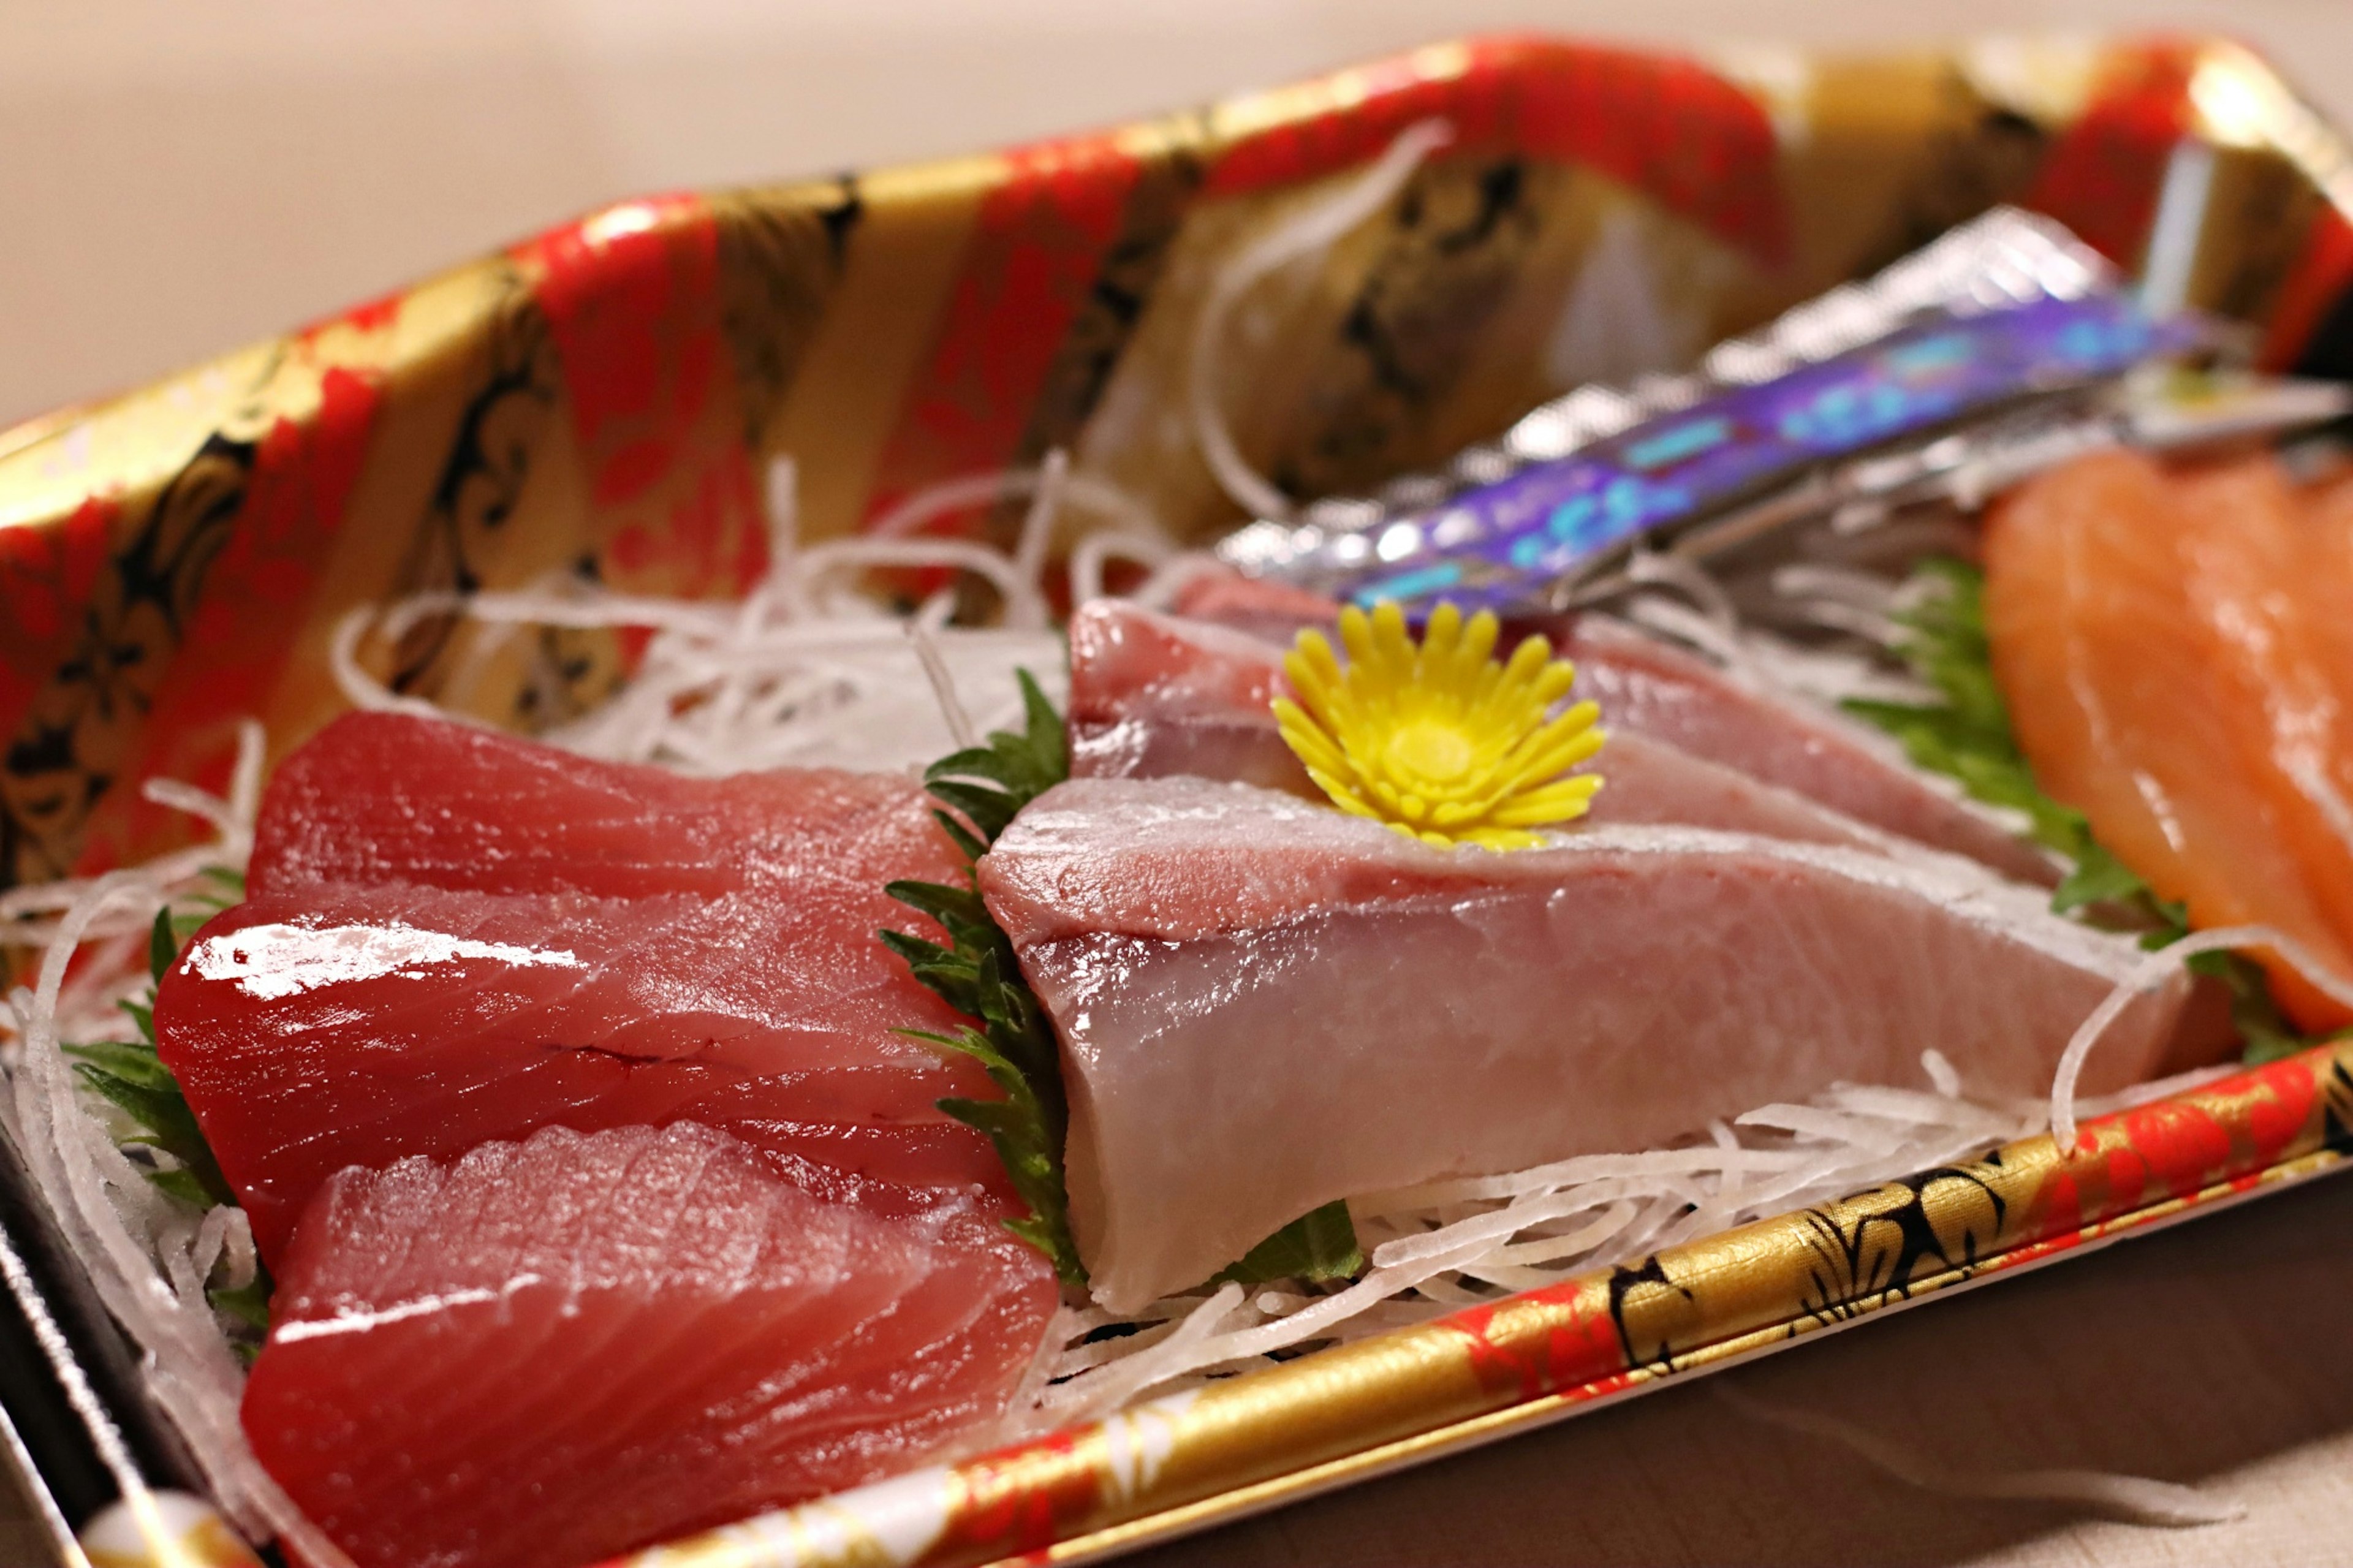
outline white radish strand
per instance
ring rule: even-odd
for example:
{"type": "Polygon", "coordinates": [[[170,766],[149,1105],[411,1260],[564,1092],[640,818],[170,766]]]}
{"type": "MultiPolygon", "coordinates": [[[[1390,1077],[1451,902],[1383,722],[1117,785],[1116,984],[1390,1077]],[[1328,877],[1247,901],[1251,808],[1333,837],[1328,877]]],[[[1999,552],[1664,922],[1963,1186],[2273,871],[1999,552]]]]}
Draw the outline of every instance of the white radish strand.
{"type": "MultiPolygon", "coordinates": [[[[1353,1283],[1299,1291],[1267,1289],[1232,1306],[1198,1292],[1168,1299],[1125,1321],[1084,1309],[1056,1320],[1060,1346],[1046,1381],[1008,1412],[1001,1433],[1008,1440],[1107,1414],[1140,1394],[1181,1390],[1258,1363],[1261,1357],[1343,1343],[1642,1257],[1655,1250],[1941,1166],[1957,1164],[2042,1131],[2048,1107],[2042,1100],[1994,1104],[1966,1099],[1950,1061],[1924,1055],[1925,1090],[1842,1084],[1806,1106],[1771,1105],[1711,1130],[1707,1142],[1641,1153],[1586,1156],[1514,1174],[1449,1181],[1352,1200],[1350,1209],[1371,1269],[1353,1283]],[[1171,1322],[1214,1311],[1220,1331],[1186,1339],[1187,1353],[1169,1349],[1171,1322]],[[1085,1341],[1123,1321],[1138,1328],[1124,1339],[1085,1341]]],[[[2103,1112],[2185,1091],[2236,1069],[2221,1066],[2141,1086],[2095,1103],[2103,1112]]]]}
{"type": "Polygon", "coordinates": [[[237,1419],[244,1371],[205,1289],[217,1272],[229,1286],[251,1282],[256,1263],[245,1215],[226,1205],[198,1215],[154,1188],[119,1147],[107,1122],[80,1090],[60,1043],[67,970],[81,941],[119,916],[150,923],[157,910],[208,889],[204,872],[241,869],[249,848],[263,750],[258,726],[246,725],[228,799],[220,801],[181,784],[151,793],[169,804],[183,805],[220,831],[216,844],[82,882],[48,938],[35,987],[17,990],[9,1001],[17,1036],[5,1106],[29,1173],[101,1300],[142,1351],[142,1372],[151,1394],[181,1432],[223,1511],[248,1534],[279,1536],[322,1568],[351,1568],[346,1558],[304,1518],[252,1457],[237,1419]]]}
{"type": "Polygon", "coordinates": [[[2338,1004],[2353,1008],[2353,980],[2332,969],[2306,945],[2269,926],[2253,924],[2197,931],[2154,952],[2137,963],[2076,1030],[2059,1060],[2051,1094],[2048,1128],[2061,1151],[2075,1152],[2079,1140],[2075,1091],[2085,1062],[2103,1036],[2137,995],[2164,984],[2188,958],[2204,952],[2259,949],[2270,950],[2290,964],[2307,983],[2338,1004]]]}
{"type": "Polygon", "coordinates": [[[1345,237],[1384,209],[1400,192],[1423,161],[1453,140],[1454,131],[1445,121],[1433,119],[1416,123],[1400,133],[1377,160],[1329,194],[1317,197],[1257,236],[1219,266],[1193,320],[1187,368],[1187,396],[1197,446],[1209,470],[1226,494],[1251,517],[1282,520],[1293,514],[1293,500],[1253,468],[1234,439],[1224,403],[1232,384],[1222,361],[1232,316],[1243,297],[1261,281],[1296,261],[1326,253],[1345,237]]]}
{"type": "Polygon", "coordinates": [[[979,733],[956,693],[953,675],[939,647],[935,634],[919,619],[909,624],[907,631],[943,717],[959,751],[973,749],[979,744],[979,733]]]}
{"type": "MultiPolygon", "coordinates": [[[[1026,584],[1040,583],[1053,536],[1053,524],[1069,479],[1069,456],[1065,449],[1057,447],[1049,452],[1039,472],[1039,479],[1019,531],[1011,563],[1012,575],[1026,584]]],[[[1034,595],[1042,609],[1042,594],[1034,595]]]]}
{"type": "MultiPolygon", "coordinates": [[[[1658,637],[1690,647],[1722,667],[1728,678],[1747,689],[1826,710],[1828,721],[1846,723],[1835,706],[1850,698],[1920,704],[1934,700],[1936,693],[1912,676],[1892,672],[1872,659],[1833,648],[1805,647],[1759,629],[1733,625],[1700,607],[1654,593],[1628,599],[1620,608],[1624,618],[1658,637]]],[[[1959,787],[1941,774],[1921,773],[1942,792],[1954,793],[1959,787]]],[[[1885,737],[1873,731],[1860,733],[1883,753],[1891,750],[1885,737]]]]}
{"type": "MultiPolygon", "coordinates": [[[[1081,605],[1106,596],[1104,570],[1109,562],[1119,558],[1154,569],[1177,553],[1174,547],[1153,536],[1103,532],[1087,535],[1072,550],[1067,562],[1072,604],[1081,605]]],[[[1212,569],[1222,570],[1212,559],[1212,569]]]]}
{"type": "Polygon", "coordinates": [[[956,672],[952,686],[988,699],[970,715],[975,731],[1018,725],[1023,715],[1010,672],[1027,667],[1059,700],[1064,659],[1060,636],[1050,628],[1042,581],[1049,547],[1070,508],[1083,506],[1114,520],[1103,553],[1115,549],[1152,562],[1183,559],[1141,505],[1051,454],[1044,468],[965,477],[913,497],[892,514],[902,531],[976,503],[1023,493],[1033,499],[1015,555],[970,540],[903,536],[851,538],[796,550],[791,468],[781,463],[771,475],[775,524],[769,576],[739,604],[640,598],[568,582],[521,593],[417,595],[382,613],[357,611],[338,636],[333,666],[345,694],[359,708],[433,713],[434,706],[387,689],[364,668],[358,652],[371,627],[392,637],[426,616],[457,613],[484,625],[647,628],[656,632],[628,685],[602,707],[546,734],[550,742],[607,760],[657,763],[703,774],[792,764],[913,769],[961,741],[924,694],[931,677],[902,619],[856,588],[855,574],[875,565],[948,568],[982,576],[1002,598],[1006,625],[975,629],[946,625],[953,599],[937,595],[916,618],[956,672]]]}
{"type": "MultiPolygon", "coordinates": [[[[934,520],[1004,501],[1034,497],[1048,480],[1043,468],[992,470],[942,481],[912,494],[867,525],[865,531],[871,535],[893,539],[916,534],[934,520]]],[[[1073,509],[1089,512],[1107,522],[1119,533],[1169,540],[1168,532],[1150,509],[1126,492],[1103,479],[1071,469],[1060,480],[1063,500],[1073,509]]]]}

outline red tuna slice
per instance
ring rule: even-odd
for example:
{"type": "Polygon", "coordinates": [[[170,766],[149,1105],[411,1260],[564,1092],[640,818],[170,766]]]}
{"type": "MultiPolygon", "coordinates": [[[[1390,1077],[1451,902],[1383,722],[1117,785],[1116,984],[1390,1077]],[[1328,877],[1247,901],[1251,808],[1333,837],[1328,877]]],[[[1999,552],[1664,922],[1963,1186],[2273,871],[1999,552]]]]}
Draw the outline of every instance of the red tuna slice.
{"type": "Polygon", "coordinates": [[[905,1469],[997,1416],[1037,1350],[1058,1294],[1045,1260],[967,1203],[892,1218],[804,1193],[733,1140],[693,1125],[580,1133],[552,1128],[522,1143],[487,1143],[451,1163],[406,1159],[382,1172],[344,1171],[310,1205],[280,1266],[270,1332],[244,1394],[242,1422],[260,1462],[361,1568],[571,1568],[905,1469]]]}
{"type": "MultiPolygon", "coordinates": [[[[1915,824],[1957,816],[1974,833],[1989,825],[1899,770],[1841,739],[1833,756],[1806,715],[1774,713],[1708,668],[1630,632],[1616,637],[1605,627],[1577,646],[1581,687],[1607,688],[1602,718],[1612,737],[1593,766],[1607,781],[1588,815],[1592,823],[1680,823],[1896,852],[1917,841],[1821,804],[1823,792],[1868,802],[1915,797],[1915,812],[1883,812],[1915,824]],[[1782,775],[1746,772],[1677,743],[1668,730],[1697,731],[1702,742],[1757,757],[1782,775]],[[1778,742],[1732,731],[1766,730],[1780,725],[1778,742]]],[[[1286,689],[1278,647],[1220,626],[1159,614],[1126,603],[1096,600],[1071,622],[1071,680],[1069,717],[1073,776],[1161,778],[1185,774],[1282,789],[1312,800],[1324,798],[1278,731],[1270,703],[1286,689]]],[[[2048,877],[2040,859],[1993,827],[1991,845],[1971,837],[1974,848],[1997,849],[1996,868],[2048,877]]],[[[1925,841],[1953,849],[1950,835],[1925,841]]]]}
{"type": "Polygon", "coordinates": [[[503,733],[402,714],[353,713],[341,718],[280,764],[263,801],[248,878],[257,893],[309,882],[404,882],[491,892],[580,892],[607,898],[694,892],[708,897],[754,885],[832,889],[870,910],[858,918],[870,933],[897,909],[878,889],[894,877],[953,882],[964,872],[955,848],[928,816],[928,800],[912,779],[826,769],[788,769],[703,779],[654,767],[598,762],[503,733]]]}
{"type": "Polygon", "coordinates": [[[1973,859],[2013,879],[2050,886],[2059,879],[2051,860],[1984,811],[1946,791],[1891,755],[1882,740],[1832,714],[1751,691],[1706,662],[1606,617],[1580,616],[1561,649],[1579,670],[1574,695],[1599,702],[1606,722],[1617,730],[1638,731],[1805,797],[1885,832],[1973,859]]]}
{"type": "MultiPolygon", "coordinates": [[[[1071,1108],[1067,1167],[1073,1232],[1101,1303],[1124,1311],[1207,1278],[1282,1224],[1328,1201],[1447,1176],[1503,1172],[1587,1152],[1643,1149],[1761,1104],[1811,1096],[1837,1081],[1911,1081],[1924,1048],[1941,1049],[1978,1093],[2040,1095],[2072,1033],[2143,956],[2134,942],[2051,915],[2042,894],[1949,857],[1902,860],[1841,847],[1683,827],[1602,826],[1571,833],[1560,846],[1510,853],[1433,848],[1374,823],[1250,786],[1174,779],[1071,781],[1031,804],[979,864],[982,890],[1060,1034],[1071,1108]]],[[[2142,1079],[2163,1056],[2187,987],[2179,979],[2135,1001],[2088,1063],[2084,1089],[2095,1094],[2142,1079]]]]}
{"type": "MultiPolygon", "coordinates": [[[[935,1110],[939,1096],[990,1094],[976,1066],[893,1035],[899,1026],[951,1030],[959,1020],[871,935],[875,921],[849,921],[825,902],[757,893],[617,900],[571,895],[495,895],[404,886],[311,885],[260,895],[209,922],[161,984],[156,1011],[161,1048],[273,1262],[304,1203],[336,1170],[419,1154],[450,1158],[486,1140],[520,1138],[554,1122],[583,1131],[686,1119],[710,1123],[849,1193],[869,1183],[1002,1186],[1001,1167],[984,1138],[935,1110]]],[[[887,1187],[866,1194],[876,1203],[913,1201],[887,1187]]]]}

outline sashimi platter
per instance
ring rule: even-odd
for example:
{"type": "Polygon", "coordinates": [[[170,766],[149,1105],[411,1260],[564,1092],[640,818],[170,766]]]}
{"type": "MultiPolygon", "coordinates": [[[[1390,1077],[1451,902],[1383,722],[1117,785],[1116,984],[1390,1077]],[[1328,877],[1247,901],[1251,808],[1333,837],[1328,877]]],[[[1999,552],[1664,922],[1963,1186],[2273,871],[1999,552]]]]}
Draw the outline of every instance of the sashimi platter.
{"type": "MultiPolygon", "coordinates": [[[[1271,461],[1240,366],[1296,276],[1416,216],[1482,136],[1480,93],[1581,52],[1519,44],[1374,73],[1361,153],[1204,250],[1170,379],[1088,394],[1159,442],[1040,439],[1026,458],[901,485],[844,530],[823,454],[756,428],[733,575],[631,577],[636,532],[546,571],[476,569],[463,551],[523,503],[531,355],[501,339],[430,501],[454,521],[317,620],[300,704],[234,681],[180,700],[215,716],[213,760],[119,748],[101,779],[159,825],[66,852],[22,790],[7,798],[9,1285],[89,1451],[95,1500],[54,1509],[92,1562],[470,1568],[1057,1561],[1105,1553],[1572,1411],[2333,1166],[2352,1145],[2353,704],[2353,401],[2341,382],[2285,372],[2164,247],[2221,154],[2158,162],[2147,254],[2085,223],[1982,200],[1810,296],[1616,375],[1588,375],[1353,487],[1271,461]],[[1177,447],[1212,499],[1184,512],[1134,470],[1177,447]]],[[[536,297],[586,444],[667,399],[702,418],[712,358],[644,351],[598,310],[670,321],[694,290],[642,267],[584,304],[551,240],[536,297]]],[[[329,447],[367,380],[337,368],[322,380],[300,511],[359,468],[329,447]]],[[[629,437],[576,505],[628,496],[668,438],[629,437]]],[[[687,221],[646,205],[565,240],[589,254],[687,221]]],[[[211,514],[167,490],[142,570],[164,580],[173,518],[211,514]]]]}

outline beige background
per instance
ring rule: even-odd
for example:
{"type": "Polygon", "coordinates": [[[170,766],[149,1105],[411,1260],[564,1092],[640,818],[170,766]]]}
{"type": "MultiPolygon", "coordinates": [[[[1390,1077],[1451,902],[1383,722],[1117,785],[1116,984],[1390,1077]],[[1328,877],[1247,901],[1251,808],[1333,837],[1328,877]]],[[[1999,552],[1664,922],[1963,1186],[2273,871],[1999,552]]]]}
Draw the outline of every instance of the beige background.
{"type": "Polygon", "coordinates": [[[869,166],[1120,121],[1473,29],[1544,28],[1649,40],[1914,42],[1973,31],[2175,26],[2232,31],[2265,47],[2342,120],[2353,121],[2353,0],[0,0],[0,423],[122,386],[338,308],[609,198],[652,190],[869,166]]]}
{"type": "MultiPolygon", "coordinates": [[[[2232,32],[2267,50],[2340,121],[2353,124],[2353,0],[2263,0],[2158,5],[2126,0],[860,0],[846,5],[701,0],[0,0],[0,423],[124,385],[364,297],[603,200],[642,191],[873,165],[1130,118],[1467,30],[1530,26],[1657,41],[1915,42],[1972,31],[2178,26],[2232,32]]],[[[1757,1396],[1846,1415],[1950,1468],[2104,1467],[2197,1484],[2249,1508],[2242,1522],[2174,1533],[2081,1520],[2048,1506],[1961,1501],[1909,1490],[1833,1444],[1757,1425],[1699,1384],[1173,1548],[1154,1564],[1606,1563],[2269,1564],[2353,1563],[2353,1182],[2339,1182],[1862,1329],[1732,1376],[1757,1396]]],[[[0,1563],[30,1555],[0,1501],[0,1563]]]]}

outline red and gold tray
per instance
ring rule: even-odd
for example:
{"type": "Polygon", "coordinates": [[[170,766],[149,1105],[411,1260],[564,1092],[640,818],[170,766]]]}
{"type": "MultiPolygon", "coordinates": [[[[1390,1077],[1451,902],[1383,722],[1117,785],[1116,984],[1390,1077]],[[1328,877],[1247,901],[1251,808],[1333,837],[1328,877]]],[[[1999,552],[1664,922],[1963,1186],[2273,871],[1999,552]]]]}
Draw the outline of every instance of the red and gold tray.
{"type": "MultiPolygon", "coordinates": [[[[1947,52],[1864,57],[1748,51],[1721,60],[1510,37],[1456,42],[1198,111],[1005,153],[834,180],[625,202],[414,287],[107,403],[60,412],[0,437],[0,887],[103,868],[173,847],[185,827],[134,788],[148,774],[224,784],[240,718],[259,716],[281,755],[340,707],[327,657],[335,625],[351,607],[436,588],[469,593],[575,572],[632,592],[729,596],[765,570],[764,472],[776,456],[797,463],[803,538],[846,532],[939,479],[1036,462],[1056,447],[1203,540],[1239,521],[1177,425],[1191,322],[1218,262],[1240,237],[1434,116],[1455,132],[1389,214],[1273,288],[1270,330],[1227,351],[1245,453],[1297,494],[1349,490],[1442,458],[1568,385],[1665,369],[2002,201],[2048,212],[2130,270],[2158,244],[2186,300],[2241,325],[2265,366],[2353,375],[2353,162],[2342,140],[2245,49],[2208,40],[1990,41],[1947,52]]],[[[2353,1145],[2353,1047],[2307,1055],[2093,1124],[2091,1143],[2063,1159],[2045,1139],[1433,1324],[1237,1378],[1005,1454],[919,1475],[646,1555],[646,1564],[952,1562],[1092,1556],[1356,1479],[2335,1168],[2353,1145]]],[[[637,651],[613,634],[553,631],[468,699],[486,717],[535,728],[597,700],[637,651]]],[[[427,620],[382,658],[399,689],[435,696],[457,660],[452,625],[427,620]]]]}

